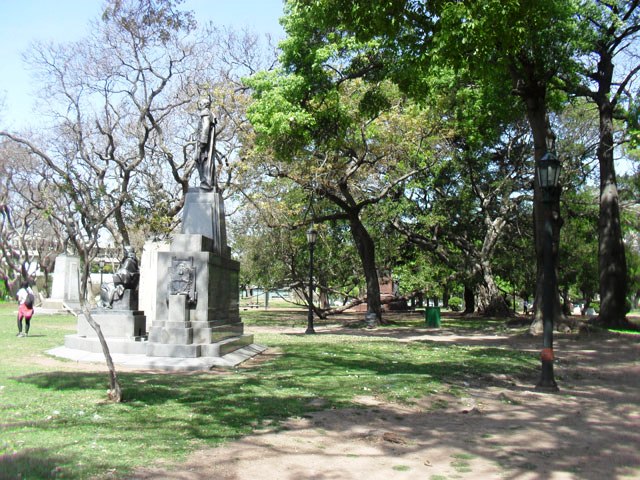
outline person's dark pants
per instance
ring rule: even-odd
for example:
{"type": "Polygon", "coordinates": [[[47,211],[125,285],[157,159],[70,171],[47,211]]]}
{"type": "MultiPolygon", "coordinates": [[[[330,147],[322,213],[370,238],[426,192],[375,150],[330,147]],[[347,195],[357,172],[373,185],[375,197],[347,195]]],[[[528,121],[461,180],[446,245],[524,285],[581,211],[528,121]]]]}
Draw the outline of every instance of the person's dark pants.
{"type": "MultiPolygon", "coordinates": [[[[18,316],[17,320],[17,324],[19,332],[20,333],[22,333],[23,327],[23,318],[22,316],[18,316]]],[[[24,318],[25,322],[25,333],[29,333],[30,326],[30,322],[31,318],[25,318],[27,317],[24,318]]]]}

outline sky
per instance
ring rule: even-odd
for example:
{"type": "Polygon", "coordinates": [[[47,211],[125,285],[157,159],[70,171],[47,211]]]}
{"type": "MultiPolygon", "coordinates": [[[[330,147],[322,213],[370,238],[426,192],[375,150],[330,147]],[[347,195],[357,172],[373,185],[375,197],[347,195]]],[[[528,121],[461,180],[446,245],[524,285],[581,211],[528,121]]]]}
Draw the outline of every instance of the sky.
{"type": "MultiPolygon", "coordinates": [[[[99,18],[104,0],[0,0],[0,107],[4,99],[4,111],[0,111],[0,125],[7,129],[17,129],[33,123],[30,118],[36,115],[33,110],[33,96],[38,86],[21,58],[32,42],[39,41],[58,43],[79,40],[87,33],[90,20],[99,18]]],[[[270,33],[276,38],[282,38],[284,34],[278,21],[282,14],[283,0],[186,0],[181,4],[180,9],[193,11],[198,22],[202,24],[210,21],[219,26],[226,26],[239,29],[247,27],[259,33],[270,33]]]]}

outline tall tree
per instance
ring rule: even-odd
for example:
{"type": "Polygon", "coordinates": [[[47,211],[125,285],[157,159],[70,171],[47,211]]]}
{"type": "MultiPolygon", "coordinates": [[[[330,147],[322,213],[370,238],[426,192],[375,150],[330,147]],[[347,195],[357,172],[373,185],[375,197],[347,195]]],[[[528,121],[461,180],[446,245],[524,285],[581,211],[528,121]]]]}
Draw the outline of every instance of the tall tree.
{"type": "Polygon", "coordinates": [[[393,85],[383,81],[372,88],[359,80],[349,80],[343,72],[334,69],[334,74],[342,79],[331,88],[315,95],[309,93],[310,86],[305,78],[281,71],[252,78],[247,82],[254,89],[257,102],[251,106],[249,116],[256,130],[258,144],[261,149],[253,158],[259,161],[263,160],[265,151],[275,160],[262,165],[262,172],[267,175],[289,179],[303,188],[313,196],[328,200],[333,207],[333,211],[314,215],[313,222],[340,220],[347,222],[362,265],[366,280],[368,313],[372,315],[378,323],[382,322],[379,285],[374,242],[363,220],[363,213],[366,208],[383,200],[397,187],[421,169],[430,156],[430,123],[420,108],[404,99],[393,85]]]}
{"type": "MultiPolygon", "coordinates": [[[[393,79],[406,91],[421,99],[431,87],[428,74],[447,64],[464,68],[466,74],[493,85],[497,92],[516,94],[522,101],[531,128],[536,162],[554,145],[555,137],[548,118],[550,83],[566,65],[575,33],[572,4],[557,0],[543,0],[536,2],[496,2],[488,0],[426,3],[410,0],[393,0],[375,3],[360,1],[345,3],[334,0],[326,0],[311,3],[291,0],[287,2],[284,23],[289,39],[282,44],[284,63],[293,71],[309,79],[309,89],[324,90],[331,78],[326,74],[327,57],[340,58],[349,77],[360,76],[370,81],[376,81],[381,77],[393,79]]],[[[541,196],[540,187],[535,183],[535,232],[542,232],[544,221],[539,203],[541,196]]],[[[552,206],[554,212],[553,235],[557,246],[560,224],[559,205],[557,200],[552,206]]],[[[536,234],[538,264],[542,264],[542,234],[536,234]]],[[[539,267],[537,299],[541,296],[543,280],[539,267]]],[[[533,330],[539,330],[541,315],[538,310],[536,326],[533,330]]],[[[554,303],[555,316],[560,314],[559,302],[554,303]]],[[[557,248],[554,255],[554,265],[557,260],[557,248]]]]}
{"type": "Polygon", "coordinates": [[[467,301],[468,314],[474,311],[487,315],[510,315],[511,311],[505,302],[493,272],[494,255],[508,225],[516,223],[522,209],[522,204],[528,200],[528,196],[524,194],[531,179],[527,172],[531,150],[527,127],[522,122],[505,130],[493,146],[477,144],[462,135],[454,139],[451,158],[442,158],[437,166],[414,180],[404,192],[409,202],[401,208],[395,221],[396,228],[402,231],[411,242],[420,246],[454,271],[448,280],[456,280],[467,286],[474,294],[474,302],[467,301]]]}
{"type": "Polygon", "coordinates": [[[61,251],[62,239],[56,235],[46,217],[36,207],[33,200],[42,196],[32,181],[34,166],[28,154],[11,142],[5,141],[0,141],[0,279],[4,284],[4,290],[14,295],[23,281],[34,282],[38,266],[47,271],[53,256],[61,251]]]}
{"type": "Polygon", "coordinates": [[[581,55],[576,57],[575,76],[562,76],[565,81],[564,88],[571,93],[588,98],[597,105],[600,125],[597,155],[599,164],[600,192],[598,230],[598,251],[600,307],[598,321],[606,326],[619,327],[629,325],[625,317],[627,311],[627,268],[620,216],[620,204],[614,157],[616,146],[614,118],[627,119],[627,113],[622,111],[625,104],[630,104],[630,89],[640,70],[640,61],[638,61],[640,33],[640,2],[619,0],[609,1],[585,0],[580,2],[578,17],[583,42],[581,55]]]}

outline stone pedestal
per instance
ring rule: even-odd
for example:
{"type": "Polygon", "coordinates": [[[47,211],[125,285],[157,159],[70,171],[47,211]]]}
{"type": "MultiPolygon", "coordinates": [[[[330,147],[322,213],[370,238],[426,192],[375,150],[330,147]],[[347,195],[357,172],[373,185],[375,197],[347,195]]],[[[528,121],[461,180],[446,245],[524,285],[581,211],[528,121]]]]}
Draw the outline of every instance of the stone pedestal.
{"type": "MultiPolygon", "coordinates": [[[[142,338],[146,336],[146,319],[144,312],[135,310],[129,311],[124,310],[120,311],[116,311],[104,309],[96,309],[91,312],[92,318],[99,324],[104,337],[108,339],[112,338],[129,339],[142,338]]],[[[79,337],[93,338],[97,338],[96,333],[88,322],[84,314],[79,314],[77,318],[77,333],[79,337]]]]}
{"type": "Polygon", "coordinates": [[[190,188],[185,197],[185,203],[183,209],[183,215],[181,233],[201,235],[210,239],[212,243],[210,251],[220,256],[229,257],[230,253],[227,243],[224,204],[221,194],[213,191],[204,191],[194,188],[190,188]]]}
{"type": "Polygon", "coordinates": [[[139,298],[139,294],[138,290],[125,289],[123,293],[122,297],[114,299],[111,310],[114,311],[123,311],[138,310],[139,298]]]}
{"type": "MultiPolygon", "coordinates": [[[[147,328],[146,323],[146,317],[143,311],[138,310],[138,291],[126,289],[121,298],[113,302],[112,308],[96,308],[91,311],[92,318],[97,322],[106,341],[112,353],[145,354],[146,350],[145,345],[147,328]]],[[[98,336],[89,323],[84,313],[80,313],[77,317],[77,334],[65,336],[65,347],[94,352],[102,352],[98,336]]]]}
{"type": "Polygon", "coordinates": [[[148,356],[180,356],[184,357],[219,356],[253,342],[253,335],[243,335],[243,327],[239,315],[239,263],[230,258],[230,251],[226,243],[224,211],[220,194],[193,189],[186,196],[182,232],[173,238],[169,252],[158,252],[155,316],[149,332],[149,343],[147,352],[148,356]]]}
{"type": "Polygon", "coordinates": [[[158,274],[157,271],[157,262],[158,252],[169,250],[169,242],[159,242],[147,241],[144,245],[141,256],[140,263],[139,302],[139,309],[144,311],[150,323],[155,318],[156,298],[156,286],[158,274]]]}
{"type": "Polygon", "coordinates": [[[54,269],[51,296],[51,301],[79,303],[80,298],[80,275],[79,271],[80,262],[80,258],[76,256],[60,255],[56,259],[54,269]]]}

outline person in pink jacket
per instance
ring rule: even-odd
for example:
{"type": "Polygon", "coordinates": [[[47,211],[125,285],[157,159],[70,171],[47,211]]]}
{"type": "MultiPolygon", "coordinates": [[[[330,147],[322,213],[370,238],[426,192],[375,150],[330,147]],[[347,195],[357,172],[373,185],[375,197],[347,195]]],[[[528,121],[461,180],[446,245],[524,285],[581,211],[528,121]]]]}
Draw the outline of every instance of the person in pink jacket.
{"type": "Polygon", "coordinates": [[[34,295],[32,290],[28,283],[25,280],[16,294],[19,305],[17,319],[18,332],[17,337],[23,337],[28,336],[30,326],[30,322],[34,312],[33,305],[34,299],[34,295]],[[23,318],[25,322],[25,333],[22,332],[23,328],[23,318]]]}

